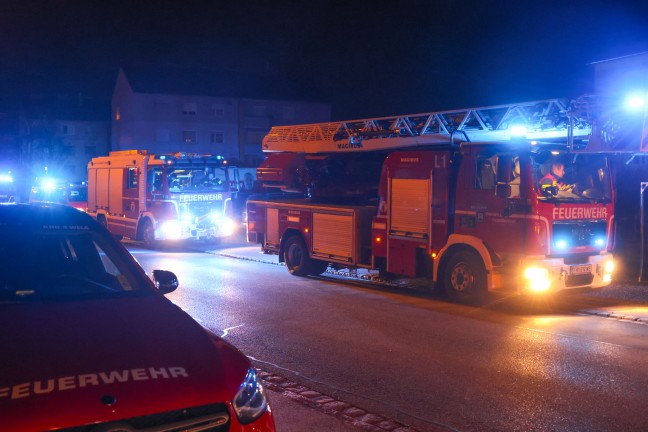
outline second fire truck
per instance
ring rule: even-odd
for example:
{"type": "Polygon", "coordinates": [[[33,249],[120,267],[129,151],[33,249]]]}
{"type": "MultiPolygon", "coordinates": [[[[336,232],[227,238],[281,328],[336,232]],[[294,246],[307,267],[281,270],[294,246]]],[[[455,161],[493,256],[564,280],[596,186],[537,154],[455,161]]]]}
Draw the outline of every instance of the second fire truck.
{"type": "Polygon", "coordinates": [[[247,201],[248,241],[259,243],[265,252],[277,254],[292,274],[301,276],[322,274],[326,269],[366,269],[397,277],[426,278],[456,301],[479,302],[492,290],[508,290],[515,293],[551,293],[566,290],[602,287],[610,283],[614,266],[611,252],[614,240],[613,186],[606,155],[578,153],[588,142],[592,126],[570,114],[567,104],[560,99],[513,105],[319,124],[274,127],[262,141],[267,160],[258,168],[257,177],[266,186],[304,194],[292,199],[260,199],[247,201]],[[540,188],[540,181],[557,161],[566,167],[563,187],[540,188]]]}
{"type": "Polygon", "coordinates": [[[149,246],[160,240],[202,239],[212,241],[231,236],[236,228],[232,215],[232,198],[238,192],[239,184],[238,171],[220,156],[179,153],[166,155],[155,155],[143,150],[110,151],[109,156],[93,158],[88,165],[88,212],[113,233],[142,241],[149,246]]]}

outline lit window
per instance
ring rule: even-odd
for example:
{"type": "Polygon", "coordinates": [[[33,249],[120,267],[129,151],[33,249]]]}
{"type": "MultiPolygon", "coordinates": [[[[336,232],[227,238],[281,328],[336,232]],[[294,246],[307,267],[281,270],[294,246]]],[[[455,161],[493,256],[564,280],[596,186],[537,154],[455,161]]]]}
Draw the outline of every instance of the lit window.
{"type": "Polygon", "coordinates": [[[128,168],[128,175],[127,179],[128,189],[136,189],[138,185],[137,168],[133,167],[129,167],[131,168],[128,168]]]}

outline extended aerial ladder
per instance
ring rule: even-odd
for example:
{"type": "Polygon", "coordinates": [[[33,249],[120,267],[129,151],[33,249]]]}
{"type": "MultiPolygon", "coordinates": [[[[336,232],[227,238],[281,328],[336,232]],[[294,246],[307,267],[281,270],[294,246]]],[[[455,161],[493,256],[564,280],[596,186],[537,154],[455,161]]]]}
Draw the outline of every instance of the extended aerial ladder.
{"type": "Polygon", "coordinates": [[[263,140],[262,148],[264,152],[326,153],[370,151],[403,148],[449,142],[451,135],[456,135],[458,140],[483,141],[508,141],[523,129],[523,138],[530,140],[571,143],[587,140],[592,132],[591,122],[585,116],[575,112],[569,102],[563,99],[549,99],[521,103],[484,107],[345,121],[273,127],[263,140]]]}

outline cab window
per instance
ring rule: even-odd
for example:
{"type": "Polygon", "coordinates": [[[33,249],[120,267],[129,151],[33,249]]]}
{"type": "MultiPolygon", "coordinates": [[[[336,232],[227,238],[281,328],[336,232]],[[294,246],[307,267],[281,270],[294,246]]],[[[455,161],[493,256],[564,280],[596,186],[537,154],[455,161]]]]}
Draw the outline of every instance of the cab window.
{"type": "Polygon", "coordinates": [[[137,168],[128,168],[127,183],[128,181],[127,185],[128,189],[136,189],[138,185],[137,168]]]}
{"type": "Polygon", "coordinates": [[[476,161],[475,189],[490,190],[494,190],[496,185],[496,157],[494,156],[488,158],[479,156],[476,161]]]}

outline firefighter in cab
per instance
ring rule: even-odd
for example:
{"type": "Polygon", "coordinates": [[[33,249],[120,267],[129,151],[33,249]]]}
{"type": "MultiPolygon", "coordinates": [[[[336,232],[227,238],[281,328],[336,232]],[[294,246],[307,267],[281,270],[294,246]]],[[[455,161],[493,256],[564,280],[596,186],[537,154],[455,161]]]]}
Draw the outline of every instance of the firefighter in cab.
{"type": "Polygon", "coordinates": [[[542,177],[539,183],[538,194],[545,197],[550,197],[558,195],[561,192],[573,192],[574,185],[567,184],[562,180],[565,175],[565,166],[563,162],[556,160],[549,163],[550,170],[542,177]]]}

